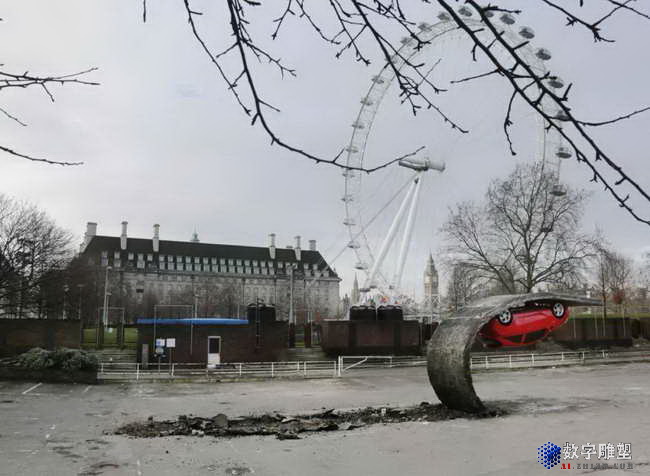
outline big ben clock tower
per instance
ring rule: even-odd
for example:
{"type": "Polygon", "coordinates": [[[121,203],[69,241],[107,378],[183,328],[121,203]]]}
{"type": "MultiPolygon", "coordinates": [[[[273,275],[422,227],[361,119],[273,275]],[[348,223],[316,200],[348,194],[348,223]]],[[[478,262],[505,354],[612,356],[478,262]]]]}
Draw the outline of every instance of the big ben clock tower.
{"type": "Polygon", "coordinates": [[[424,272],[424,308],[426,313],[430,315],[435,319],[438,317],[439,297],[439,285],[438,274],[431,254],[430,253],[424,272]]]}

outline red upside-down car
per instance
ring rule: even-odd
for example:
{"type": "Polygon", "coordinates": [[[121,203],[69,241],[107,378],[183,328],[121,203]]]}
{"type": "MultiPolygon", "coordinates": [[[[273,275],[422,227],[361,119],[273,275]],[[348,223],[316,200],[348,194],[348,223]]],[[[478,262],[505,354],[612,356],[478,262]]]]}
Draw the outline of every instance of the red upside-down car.
{"type": "Polygon", "coordinates": [[[485,345],[489,347],[500,347],[504,346],[513,347],[529,345],[544,339],[549,333],[566,322],[569,316],[569,308],[560,301],[540,304],[534,304],[528,307],[507,309],[496,316],[480,329],[479,336],[485,345]]]}

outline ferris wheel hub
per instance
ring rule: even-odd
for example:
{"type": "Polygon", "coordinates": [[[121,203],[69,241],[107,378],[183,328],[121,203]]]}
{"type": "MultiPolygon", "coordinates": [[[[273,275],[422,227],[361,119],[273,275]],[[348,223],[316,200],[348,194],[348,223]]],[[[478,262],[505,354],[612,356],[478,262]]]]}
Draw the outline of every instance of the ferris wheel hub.
{"type": "Polygon", "coordinates": [[[445,170],[446,166],[444,162],[431,161],[430,159],[427,158],[423,159],[403,159],[398,162],[398,165],[407,168],[417,171],[427,171],[431,169],[441,172],[445,170]]]}

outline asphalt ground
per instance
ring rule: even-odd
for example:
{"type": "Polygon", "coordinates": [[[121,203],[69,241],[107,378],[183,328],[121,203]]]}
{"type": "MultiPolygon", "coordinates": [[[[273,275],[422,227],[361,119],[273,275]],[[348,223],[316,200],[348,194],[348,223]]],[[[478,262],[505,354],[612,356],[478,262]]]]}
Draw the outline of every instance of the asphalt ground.
{"type": "Polygon", "coordinates": [[[222,439],[192,436],[137,439],[111,434],[121,424],[149,418],[172,419],[183,413],[210,417],[219,413],[234,416],[275,412],[293,414],[319,411],[324,408],[349,409],[371,406],[409,406],[425,401],[437,403],[423,367],[361,371],[338,379],[284,380],[206,384],[154,383],[99,385],[95,386],[30,382],[0,382],[0,475],[241,475],[245,474],[268,475],[537,475],[560,471],[567,474],[650,474],[650,363],[625,364],[475,373],[476,390],[487,404],[511,409],[510,415],[478,420],[461,418],[444,421],[371,425],[353,430],[306,434],[298,440],[279,440],[269,435],[222,439]],[[537,462],[538,448],[548,441],[563,447],[567,441],[577,445],[631,443],[631,460],[581,458],[560,463],[571,463],[571,470],[561,470],[561,464],[548,471],[537,462]],[[590,464],[604,463],[632,465],[631,469],[591,469],[590,464]]]}

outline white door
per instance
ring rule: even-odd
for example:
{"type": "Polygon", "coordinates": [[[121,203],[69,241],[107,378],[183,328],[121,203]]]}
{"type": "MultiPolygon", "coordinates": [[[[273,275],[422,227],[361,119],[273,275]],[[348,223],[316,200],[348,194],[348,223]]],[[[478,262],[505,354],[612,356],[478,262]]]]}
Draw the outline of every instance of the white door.
{"type": "Polygon", "coordinates": [[[208,336],[208,367],[214,368],[215,366],[220,364],[221,336],[208,336]]]}

